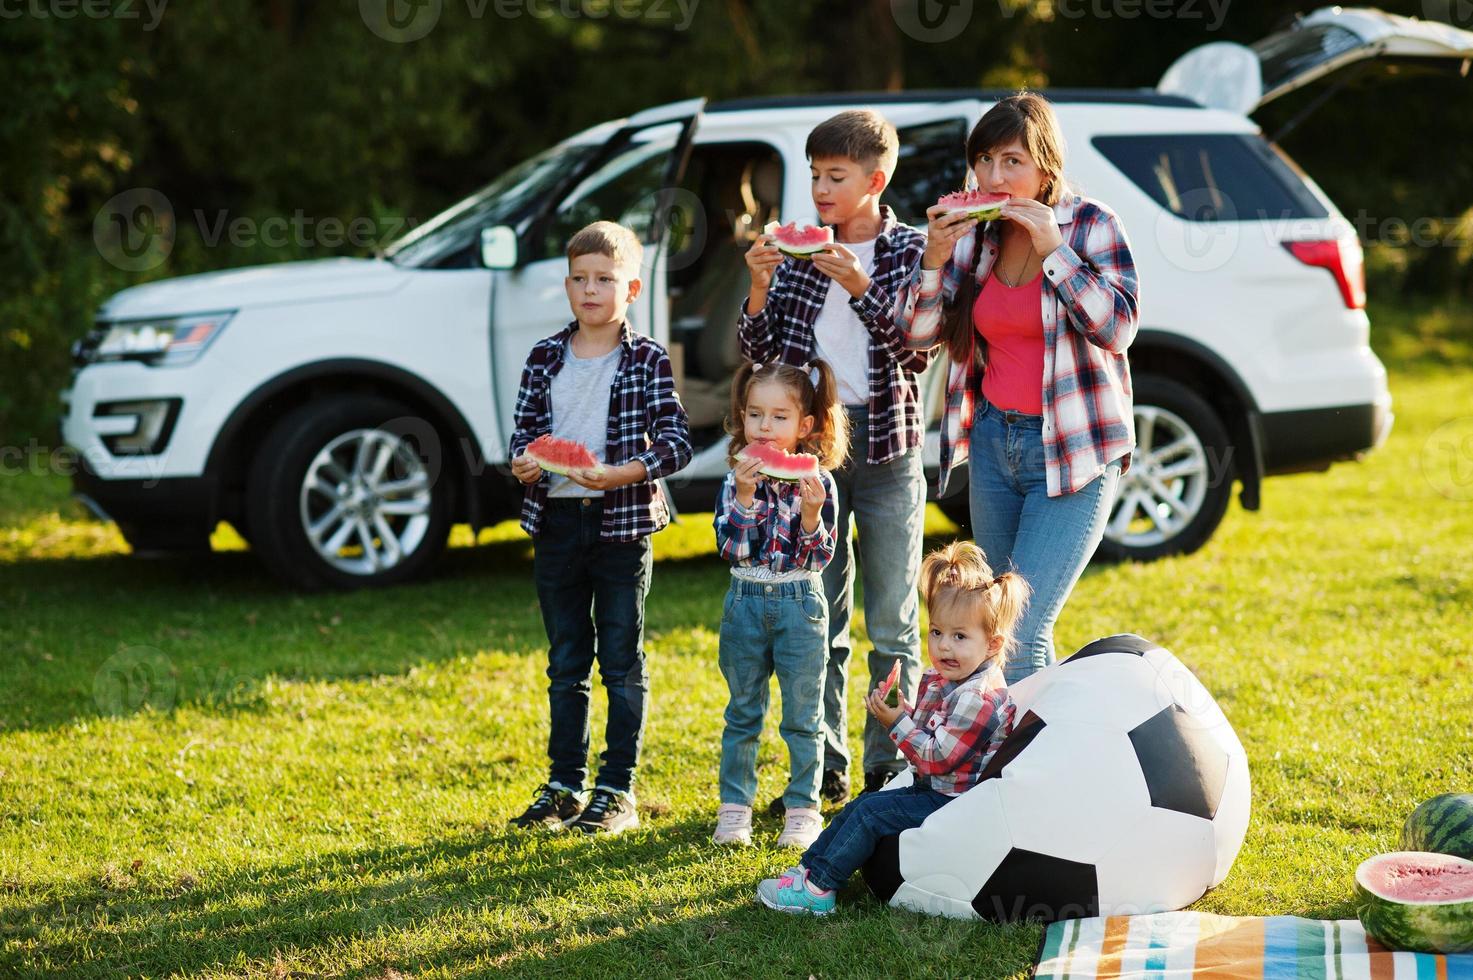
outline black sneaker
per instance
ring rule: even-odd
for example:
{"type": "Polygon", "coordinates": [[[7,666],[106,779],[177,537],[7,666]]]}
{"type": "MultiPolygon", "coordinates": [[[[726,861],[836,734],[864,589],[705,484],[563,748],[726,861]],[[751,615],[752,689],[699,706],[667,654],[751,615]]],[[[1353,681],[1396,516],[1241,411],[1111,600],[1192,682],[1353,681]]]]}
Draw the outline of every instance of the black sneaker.
{"type": "Polygon", "coordinates": [[[880,790],[898,773],[882,770],[865,772],[865,784],[861,795],[880,790]]]}
{"type": "Polygon", "coordinates": [[[533,802],[523,813],[509,821],[509,826],[525,829],[543,828],[558,830],[565,828],[577,820],[582,810],[578,794],[544,783],[539,789],[533,802]]]}
{"type": "MultiPolygon", "coordinates": [[[[850,785],[847,771],[830,769],[823,772],[820,793],[821,801],[838,806],[844,804],[849,799],[850,785]]],[[[769,815],[781,817],[785,815],[787,809],[780,794],[770,802],[768,808],[769,815]]]]}
{"type": "Polygon", "coordinates": [[[572,825],[573,829],[589,834],[603,833],[615,834],[640,826],[635,806],[627,795],[602,788],[594,789],[590,803],[572,825]]]}

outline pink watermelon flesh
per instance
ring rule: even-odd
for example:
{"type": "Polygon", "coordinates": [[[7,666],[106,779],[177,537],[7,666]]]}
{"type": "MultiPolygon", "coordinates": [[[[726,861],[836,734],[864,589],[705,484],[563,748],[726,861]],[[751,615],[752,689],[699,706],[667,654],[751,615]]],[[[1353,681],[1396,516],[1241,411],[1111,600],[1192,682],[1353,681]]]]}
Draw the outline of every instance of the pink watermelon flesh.
{"type": "Polygon", "coordinates": [[[956,192],[942,196],[937,203],[946,209],[948,214],[965,213],[982,221],[995,220],[999,215],[1001,205],[1010,200],[1010,195],[1003,193],[991,193],[975,190],[956,192]]]}
{"type": "Polygon", "coordinates": [[[901,662],[896,660],[887,676],[879,685],[878,690],[887,705],[894,707],[899,707],[899,684],[901,668],[901,662]]]}
{"type": "Polygon", "coordinates": [[[1400,902],[1428,902],[1473,901],[1473,863],[1448,855],[1440,855],[1427,852],[1403,852],[1379,856],[1377,860],[1365,862],[1358,870],[1357,876],[1360,883],[1378,896],[1400,902]]]}
{"type": "Polygon", "coordinates": [[[795,258],[811,258],[812,254],[822,250],[828,245],[833,243],[833,231],[830,227],[801,225],[794,221],[784,225],[774,221],[768,224],[764,229],[764,233],[772,236],[779,250],[795,258]]]}
{"type": "Polygon", "coordinates": [[[739,455],[738,459],[757,459],[760,463],[759,472],[778,480],[798,481],[807,476],[818,476],[820,472],[819,460],[815,455],[803,453],[793,454],[769,445],[760,443],[752,443],[745,447],[739,455]]]}
{"type": "Polygon", "coordinates": [[[535,461],[543,470],[567,476],[571,471],[589,469],[601,473],[603,466],[590,450],[578,442],[543,434],[531,442],[523,454],[535,461]]]}

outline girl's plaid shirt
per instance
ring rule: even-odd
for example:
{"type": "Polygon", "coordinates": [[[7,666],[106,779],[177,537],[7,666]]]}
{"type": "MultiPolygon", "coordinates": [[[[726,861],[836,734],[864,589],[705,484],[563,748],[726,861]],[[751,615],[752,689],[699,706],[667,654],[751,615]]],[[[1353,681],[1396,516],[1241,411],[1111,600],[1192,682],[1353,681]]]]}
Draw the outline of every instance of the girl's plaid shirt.
{"type": "Polygon", "coordinates": [[[889,736],[916,771],[916,783],[926,782],[934,791],[956,797],[976,785],[985,766],[1014,726],[1015,705],[1008,692],[1001,669],[990,663],[960,682],[947,682],[936,670],[928,668],[919,680],[916,703],[909,714],[902,714],[891,728],[889,736]]]}
{"type": "MultiPolygon", "coordinates": [[[[1052,497],[1079,490],[1101,474],[1109,463],[1123,457],[1122,473],[1128,468],[1135,443],[1131,378],[1126,352],[1138,329],[1138,282],[1126,234],[1117,216],[1101,203],[1075,195],[1064,198],[1053,208],[1064,242],[1043,260],[1044,365],[1042,399],[1047,494],[1052,497]]],[[[920,265],[898,299],[897,319],[913,348],[932,348],[938,343],[945,299],[952,297],[977,255],[979,241],[983,250],[976,267],[979,284],[990,274],[1000,246],[999,222],[990,222],[958,241],[948,262],[941,270],[923,270],[920,265]]],[[[969,431],[983,373],[975,355],[976,331],[971,332],[974,353],[965,364],[952,363],[942,429],[939,492],[944,493],[951,468],[967,460],[969,431]]]]}
{"type": "MultiPolygon", "coordinates": [[[[894,319],[895,299],[919,267],[925,244],[925,234],[898,221],[888,206],[881,206],[882,226],[876,241],[875,264],[867,291],[849,300],[849,306],[869,333],[869,435],[866,459],[872,465],[882,464],[923,443],[925,429],[918,377],[930,363],[930,350],[910,348],[894,319]]],[[[759,364],[775,360],[803,367],[817,356],[814,324],[826,300],[831,280],[810,261],[786,260],[776,268],[763,310],[749,315],[743,298],[738,331],[743,356],[759,364]]]]}
{"type": "Polygon", "coordinates": [[[719,554],[735,566],[766,566],[776,573],[804,569],[811,572],[821,572],[832,558],[835,546],[836,488],[830,473],[823,471],[821,477],[826,493],[817,528],[811,533],[804,531],[801,521],[801,500],[797,484],[766,479],[756,487],[752,508],[744,508],[736,501],[734,477],[729,472],[720,490],[714,521],[719,554]]]}
{"type": "MultiPolygon", "coordinates": [[[[647,480],[605,491],[600,536],[603,540],[632,541],[660,530],[669,523],[669,507],[656,480],[674,474],[688,464],[693,453],[686,413],[675,390],[671,365],[665,349],[652,339],[634,332],[626,321],[620,334],[622,351],[610,391],[605,459],[613,466],[638,459],[648,470],[647,480]]],[[[552,378],[562,369],[568,342],[577,327],[576,321],[562,331],[534,345],[524,368],[515,408],[516,428],[510,443],[510,457],[519,456],[534,438],[552,432],[552,415],[549,395],[552,378]]],[[[545,473],[539,482],[526,486],[520,524],[532,536],[539,532],[549,482],[545,473]]]]}

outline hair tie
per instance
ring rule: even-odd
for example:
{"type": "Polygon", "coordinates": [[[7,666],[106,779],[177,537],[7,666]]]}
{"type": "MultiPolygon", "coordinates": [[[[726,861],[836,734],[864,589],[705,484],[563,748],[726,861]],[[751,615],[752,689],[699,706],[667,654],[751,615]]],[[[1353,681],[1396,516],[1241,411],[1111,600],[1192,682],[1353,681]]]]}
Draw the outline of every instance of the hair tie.
{"type": "Polygon", "coordinates": [[[816,391],[819,384],[820,372],[816,361],[809,361],[802,369],[806,371],[811,384],[816,391]]]}

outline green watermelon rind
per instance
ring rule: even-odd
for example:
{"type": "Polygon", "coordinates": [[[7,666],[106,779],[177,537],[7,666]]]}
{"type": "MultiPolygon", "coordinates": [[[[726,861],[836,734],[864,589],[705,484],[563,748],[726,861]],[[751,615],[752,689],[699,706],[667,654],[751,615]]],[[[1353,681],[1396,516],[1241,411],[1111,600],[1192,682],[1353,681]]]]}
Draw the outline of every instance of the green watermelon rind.
{"type": "Polygon", "coordinates": [[[1468,860],[1473,860],[1473,793],[1449,793],[1434,797],[1420,804],[1407,819],[1401,832],[1400,847],[1402,851],[1426,851],[1453,855],[1468,860]]]}
{"type": "Polygon", "coordinates": [[[1408,903],[1378,896],[1367,888],[1361,880],[1361,871],[1372,862],[1398,857],[1415,858],[1423,852],[1394,852],[1369,858],[1357,869],[1355,883],[1355,903],[1357,916],[1367,934],[1389,950],[1435,953],[1460,953],[1473,951],[1473,899],[1438,903],[1408,903]]]}
{"type": "Polygon", "coordinates": [[[897,660],[893,665],[890,672],[880,685],[884,690],[882,697],[884,703],[890,707],[900,707],[900,686],[899,682],[901,662],[897,660]]]}

